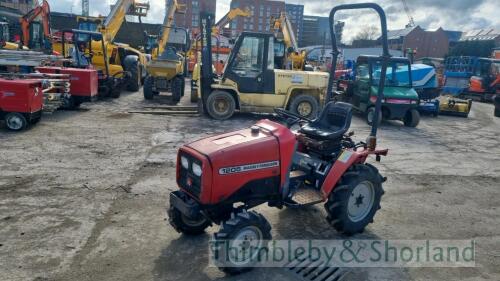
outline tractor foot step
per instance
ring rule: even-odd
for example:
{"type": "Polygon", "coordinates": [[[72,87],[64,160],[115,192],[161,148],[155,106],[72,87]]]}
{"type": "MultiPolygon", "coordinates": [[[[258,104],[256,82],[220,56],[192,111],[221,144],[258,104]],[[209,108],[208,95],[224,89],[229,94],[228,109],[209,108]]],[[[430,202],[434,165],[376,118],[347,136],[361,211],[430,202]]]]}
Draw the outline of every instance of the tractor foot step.
{"type": "Polygon", "coordinates": [[[302,206],[313,205],[324,201],[323,195],[322,195],[321,191],[318,190],[314,188],[308,187],[300,187],[295,193],[288,204],[291,206],[302,206]]]}

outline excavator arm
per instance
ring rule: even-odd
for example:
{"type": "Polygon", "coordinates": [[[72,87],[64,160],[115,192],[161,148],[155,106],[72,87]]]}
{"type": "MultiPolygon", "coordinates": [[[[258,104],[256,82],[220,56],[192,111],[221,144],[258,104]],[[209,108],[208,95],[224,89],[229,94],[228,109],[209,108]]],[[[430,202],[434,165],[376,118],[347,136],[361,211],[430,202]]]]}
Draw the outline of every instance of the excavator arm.
{"type": "Polygon", "coordinates": [[[212,29],[212,35],[217,34],[219,34],[222,28],[224,27],[233,20],[238,17],[249,17],[251,14],[249,9],[247,9],[243,10],[239,8],[235,8],[233,9],[232,9],[218,21],[212,29]]]}
{"type": "Polygon", "coordinates": [[[175,13],[180,13],[184,11],[185,5],[179,4],[177,0],[166,0],[167,2],[166,8],[166,12],[160,36],[158,40],[158,49],[153,52],[153,54],[162,54],[165,48],[169,38],[171,32],[174,25],[174,19],[175,13]]]}
{"type": "Polygon", "coordinates": [[[115,5],[113,5],[111,10],[109,14],[104,21],[101,27],[101,32],[104,36],[105,40],[110,42],[114,40],[124,21],[126,15],[138,16],[140,18],[146,16],[149,9],[150,8],[149,3],[141,3],[134,0],[118,0],[115,5]]]}
{"type": "Polygon", "coordinates": [[[304,51],[300,52],[298,49],[298,45],[293,27],[286,13],[282,12],[279,17],[271,17],[271,27],[274,32],[276,38],[280,39],[284,43],[286,51],[286,63],[290,64],[290,68],[294,70],[301,70],[304,68],[305,64],[306,53],[304,51]]]}
{"type": "Polygon", "coordinates": [[[40,15],[42,19],[43,28],[45,40],[51,41],[50,18],[50,7],[47,0],[43,0],[42,4],[31,10],[27,14],[20,18],[20,22],[23,35],[23,45],[28,47],[30,43],[30,27],[33,21],[35,21],[40,15]]]}

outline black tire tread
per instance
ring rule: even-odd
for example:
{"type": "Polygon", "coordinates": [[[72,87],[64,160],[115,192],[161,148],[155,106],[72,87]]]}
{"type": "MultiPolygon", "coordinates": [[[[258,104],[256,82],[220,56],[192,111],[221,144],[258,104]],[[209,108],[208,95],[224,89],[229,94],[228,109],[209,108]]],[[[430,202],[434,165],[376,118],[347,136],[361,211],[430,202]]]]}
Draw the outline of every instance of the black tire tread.
{"type": "Polygon", "coordinates": [[[211,222],[208,220],[203,224],[199,226],[194,228],[186,225],[182,222],[180,210],[179,212],[175,207],[171,206],[168,210],[169,223],[177,232],[182,233],[188,235],[198,235],[204,233],[206,228],[210,226],[211,222]]]}
{"type": "Polygon", "coordinates": [[[327,222],[339,232],[346,235],[351,235],[363,232],[367,224],[373,222],[373,218],[377,210],[380,209],[380,200],[384,192],[382,186],[383,178],[375,167],[369,164],[356,164],[349,169],[342,177],[342,184],[336,186],[330,194],[328,200],[324,206],[327,212],[327,222]],[[348,200],[352,190],[356,185],[360,178],[364,180],[366,179],[371,181],[374,183],[376,191],[374,205],[370,214],[367,215],[362,221],[354,223],[349,221],[347,214],[347,200],[348,200]]]}
{"type": "MultiPolygon", "coordinates": [[[[232,214],[230,219],[222,223],[222,224],[218,232],[213,234],[213,240],[217,241],[217,240],[221,241],[230,240],[235,233],[242,228],[249,225],[253,225],[259,227],[262,232],[264,240],[268,240],[272,239],[271,231],[271,227],[269,223],[262,214],[260,214],[254,211],[244,211],[236,214],[232,214]]],[[[233,275],[242,273],[248,271],[252,269],[251,267],[229,267],[219,266],[219,269],[224,272],[233,275]]],[[[215,251],[219,251],[219,249],[215,249],[215,251]]]]}

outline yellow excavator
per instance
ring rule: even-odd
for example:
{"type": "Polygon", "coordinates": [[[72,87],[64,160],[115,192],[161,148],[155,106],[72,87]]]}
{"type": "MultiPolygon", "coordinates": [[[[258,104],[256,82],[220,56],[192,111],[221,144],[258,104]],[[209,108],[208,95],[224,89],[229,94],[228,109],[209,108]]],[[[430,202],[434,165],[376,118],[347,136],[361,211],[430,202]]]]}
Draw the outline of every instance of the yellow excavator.
{"type": "MultiPolygon", "coordinates": [[[[109,55],[107,58],[109,66],[109,72],[111,76],[118,76],[126,72],[129,76],[126,86],[128,91],[138,91],[146,74],[145,66],[149,60],[149,56],[134,48],[126,44],[113,42],[127,15],[132,16],[145,17],[150,7],[149,3],[141,2],[134,0],[118,0],[112,7],[108,17],[77,17],[78,29],[88,31],[97,31],[102,33],[106,48],[109,55]]],[[[93,66],[100,70],[104,71],[106,66],[104,53],[102,49],[102,44],[92,41],[92,46],[79,46],[89,41],[84,38],[76,42],[72,42],[75,48],[84,48],[92,51],[89,55],[89,60],[93,66]]],[[[62,53],[62,46],[59,44],[54,44],[54,50],[62,53]]]]}
{"type": "Polygon", "coordinates": [[[282,11],[278,17],[274,17],[272,16],[270,21],[272,30],[276,39],[284,43],[286,50],[286,56],[283,58],[285,59],[282,63],[286,69],[297,70],[304,70],[306,58],[306,51],[298,51],[298,45],[292,25],[286,13],[282,11]]]}
{"type": "Polygon", "coordinates": [[[174,17],[175,13],[182,12],[184,5],[180,5],[177,0],[166,0],[166,12],[161,33],[158,37],[157,42],[150,46],[152,58],[148,63],[146,67],[147,71],[147,76],[144,83],[144,97],[147,101],[152,99],[161,92],[171,91],[172,95],[172,101],[174,104],[178,103],[184,94],[185,84],[185,79],[187,70],[186,63],[186,52],[189,47],[189,36],[186,29],[174,26],[174,17]],[[177,46],[181,46],[178,51],[169,40],[173,33],[180,36],[182,42],[175,42],[177,46]]]}

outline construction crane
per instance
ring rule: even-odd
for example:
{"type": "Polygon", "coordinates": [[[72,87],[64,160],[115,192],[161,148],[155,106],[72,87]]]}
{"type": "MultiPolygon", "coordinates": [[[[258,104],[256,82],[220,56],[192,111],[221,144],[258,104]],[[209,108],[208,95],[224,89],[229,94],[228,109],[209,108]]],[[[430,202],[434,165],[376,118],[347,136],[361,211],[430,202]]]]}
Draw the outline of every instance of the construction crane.
{"type": "Polygon", "coordinates": [[[282,60],[281,67],[290,69],[295,70],[303,70],[305,65],[306,53],[305,51],[298,51],[298,45],[293,27],[286,13],[282,12],[278,17],[271,17],[271,22],[270,22],[272,30],[276,38],[284,43],[286,50],[286,56],[282,60]]]}
{"type": "Polygon", "coordinates": [[[406,25],[407,29],[409,27],[414,27],[415,25],[415,23],[408,5],[406,0],[402,0],[404,8],[405,11],[408,17],[409,21],[410,22],[406,25]]]}
{"type": "Polygon", "coordinates": [[[52,39],[51,37],[50,22],[50,7],[48,1],[43,0],[42,4],[36,7],[20,18],[20,22],[23,36],[22,41],[24,46],[30,48],[50,50],[52,49],[51,43],[52,39]],[[41,16],[41,22],[43,30],[43,36],[40,36],[40,25],[37,19],[41,16]]]}

